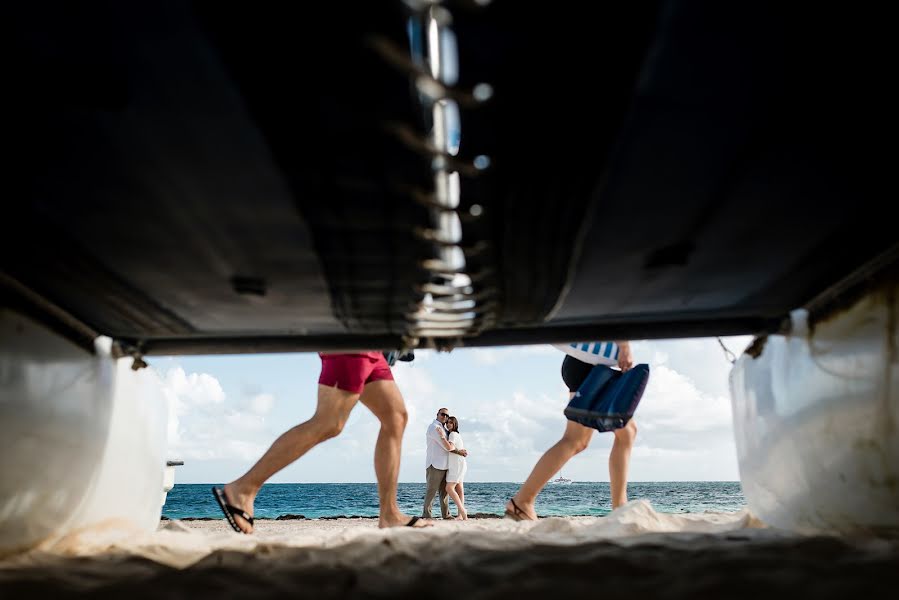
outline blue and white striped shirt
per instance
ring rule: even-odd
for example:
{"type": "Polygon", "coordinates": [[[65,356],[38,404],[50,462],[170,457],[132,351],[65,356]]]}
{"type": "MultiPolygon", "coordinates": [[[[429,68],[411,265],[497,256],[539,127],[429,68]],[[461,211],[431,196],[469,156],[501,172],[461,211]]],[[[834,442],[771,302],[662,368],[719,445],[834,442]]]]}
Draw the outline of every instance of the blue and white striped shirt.
{"type": "Polygon", "coordinates": [[[605,365],[614,366],[618,364],[619,349],[618,345],[613,342],[575,342],[567,344],[553,344],[553,346],[571,356],[583,362],[593,365],[601,364],[605,365]]]}

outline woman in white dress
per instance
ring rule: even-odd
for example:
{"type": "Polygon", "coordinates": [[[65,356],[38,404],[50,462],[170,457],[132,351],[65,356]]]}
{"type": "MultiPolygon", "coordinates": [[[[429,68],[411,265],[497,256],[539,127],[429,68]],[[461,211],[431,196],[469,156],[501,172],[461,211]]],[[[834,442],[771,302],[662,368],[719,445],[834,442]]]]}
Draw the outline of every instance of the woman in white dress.
{"type": "MultiPolygon", "coordinates": [[[[464,505],[464,478],[467,468],[466,457],[455,453],[450,453],[448,467],[446,489],[447,493],[457,506],[457,516],[467,521],[467,512],[464,505]]],[[[448,441],[454,445],[456,449],[463,449],[464,445],[459,430],[458,420],[453,415],[447,418],[446,426],[449,433],[448,441]]]]}

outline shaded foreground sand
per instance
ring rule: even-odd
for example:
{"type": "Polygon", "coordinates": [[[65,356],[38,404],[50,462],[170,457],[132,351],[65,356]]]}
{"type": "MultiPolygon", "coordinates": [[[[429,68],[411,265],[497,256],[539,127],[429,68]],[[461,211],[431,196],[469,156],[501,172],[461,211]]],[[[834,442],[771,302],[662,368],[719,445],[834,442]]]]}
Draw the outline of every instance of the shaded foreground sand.
{"type": "Polygon", "coordinates": [[[549,518],[535,523],[516,523],[506,520],[437,521],[428,530],[378,530],[373,519],[259,521],[255,536],[233,534],[223,521],[163,521],[155,534],[134,535],[126,525],[113,523],[56,541],[36,551],[0,561],[0,596],[11,598],[37,595],[146,598],[214,596],[218,598],[257,597],[362,597],[473,598],[590,596],[600,598],[640,598],[753,597],[778,591],[809,598],[843,598],[865,593],[894,593],[899,587],[899,540],[868,538],[804,537],[764,528],[747,513],[687,515],[656,514],[646,501],[631,502],[606,517],[549,518]]]}

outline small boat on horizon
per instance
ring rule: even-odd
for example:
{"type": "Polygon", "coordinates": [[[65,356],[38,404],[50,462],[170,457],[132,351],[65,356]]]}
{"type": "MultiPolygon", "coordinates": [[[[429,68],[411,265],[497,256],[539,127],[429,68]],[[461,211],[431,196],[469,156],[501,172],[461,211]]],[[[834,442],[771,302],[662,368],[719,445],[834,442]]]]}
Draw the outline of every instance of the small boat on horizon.
{"type": "Polygon", "coordinates": [[[556,479],[550,481],[550,483],[555,484],[567,485],[572,483],[572,480],[564,477],[560,470],[559,475],[556,479]]]}

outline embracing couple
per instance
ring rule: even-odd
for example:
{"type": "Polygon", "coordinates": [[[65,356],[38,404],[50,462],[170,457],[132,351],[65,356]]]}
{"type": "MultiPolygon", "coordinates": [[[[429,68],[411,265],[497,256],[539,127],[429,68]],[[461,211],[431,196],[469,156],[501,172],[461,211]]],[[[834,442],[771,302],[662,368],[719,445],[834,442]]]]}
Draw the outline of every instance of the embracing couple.
{"type": "Polygon", "coordinates": [[[459,429],[458,419],[450,414],[446,408],[440,408],[435,419],[428,427],[426,439],[426,472],[427,490],[425,496],[422,518],[431,519],[431,506],[435,497],[439,493],[441,513],[443,519],[454,519],[450,513],[448,498],[452,498],[457,508],[457,516],[464,520],[468,518],[464,503],[464,478],[467,468],[467,455],[459,429]]]}

